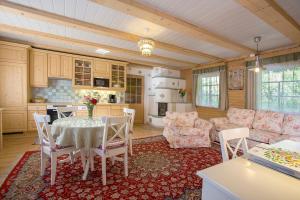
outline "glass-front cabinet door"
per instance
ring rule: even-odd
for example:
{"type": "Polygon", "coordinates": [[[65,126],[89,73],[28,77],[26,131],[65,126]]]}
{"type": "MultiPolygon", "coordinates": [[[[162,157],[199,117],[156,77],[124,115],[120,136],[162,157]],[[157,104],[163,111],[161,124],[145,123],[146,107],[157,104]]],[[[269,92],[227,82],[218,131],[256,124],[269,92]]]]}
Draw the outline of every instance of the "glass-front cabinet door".
{"type": "Polygon", "coordinates": [[[111,67],[111,87],[115,89],[119,89],[117,88],[124,89],[125,91],[126,85],[126,66],[117,64],[112,64],[111,67]]]}
{"type": "Polygon", "coordinates": [[[92,87],[92,62],[91,60],[87,60],[76,58],[74,60],[75,69],[74,70],[74,81],[73,83],[74,87],[92,87]]]}

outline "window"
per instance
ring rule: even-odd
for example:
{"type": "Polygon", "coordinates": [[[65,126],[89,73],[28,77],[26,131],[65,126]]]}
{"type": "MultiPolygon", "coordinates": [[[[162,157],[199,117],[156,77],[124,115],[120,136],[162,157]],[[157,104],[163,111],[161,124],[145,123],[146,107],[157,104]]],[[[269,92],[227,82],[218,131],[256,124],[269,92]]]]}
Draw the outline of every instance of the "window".
{"type": "Polygon", "coordinates": [[[300,113],[300,64],[293,67],[283,68],[283,67],[272,70],[266,70],[262,71],[258,78],[257,99],[257,107],[260,109],[278,111],[285,112],[300,113]]]}
{"type": "Polygon", "coordinates": [[[211,107],[218,108],[219,106],[219,72],[217,73],[210,73],[199,75],[197,81],[197,86],[196,101],[196,105],[198,106],[211,107]]]}

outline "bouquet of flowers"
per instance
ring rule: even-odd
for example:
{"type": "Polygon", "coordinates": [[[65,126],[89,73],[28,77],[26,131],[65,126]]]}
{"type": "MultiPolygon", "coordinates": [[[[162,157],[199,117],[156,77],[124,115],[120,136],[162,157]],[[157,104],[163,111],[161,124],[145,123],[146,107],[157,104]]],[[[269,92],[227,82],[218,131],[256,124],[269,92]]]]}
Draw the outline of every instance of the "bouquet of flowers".
{"type": "Polygon", "coordinates": [[[93,110],[95,105],[96,105],[98,101],[97,99],[92,97],[88,95],[89,96],[84,96],[83,102],[84,100],[84,105],[86,105],[88,110],[88,114],[89,118],[92,118],[93,114],[93,110]]]}
{"type": "Polygon", "coordinates": [[[186,90],[184,89],[180,89],[178,92],[181,97],[183,98],[186,94],[186,90]]]}

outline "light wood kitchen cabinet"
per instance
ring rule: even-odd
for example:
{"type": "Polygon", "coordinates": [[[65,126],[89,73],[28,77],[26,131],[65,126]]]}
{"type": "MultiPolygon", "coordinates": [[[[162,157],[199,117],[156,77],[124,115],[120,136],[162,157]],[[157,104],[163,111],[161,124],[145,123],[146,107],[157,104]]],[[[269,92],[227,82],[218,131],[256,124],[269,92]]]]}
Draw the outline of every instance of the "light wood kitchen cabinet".
{"type": "Polygon", "coordinates": [[[28,118],[27,129],[29,131],[33,131],[37,130],[37,129],[34,119],[33,114],[35,113],[45,115],[47,114],[46,107],[46,105],[28,105],[28,113],[27,120],[28,118]]]}
{"type": "Polygon", "coordinates": [[[0,41],[1,48],[0,49],[0,61],[18,63],[26,63],[27,61],[28,54],[27,50],[28,46],[26,45],[22,45],[8,42],[2,41],[0,41]]]}
{"type": "Polygon", "coordinates": [[[0,62],[0,95],[1,93],[0,100],[0,107],[6,108],[11,107],[26,107],[27,101],[27,64],[18,63],[4,62],[0,62]]]}
{"type": "Polygon", "coordinates": [[[93,71],[94,77],[97,77],[110,78],[111,68],[111,64],[109,62],[101,60],[95,59],[94,62],[94,69],[93,71]]]}
{"type": "Polygon", "coordinates": [[[35,49],[30,52],[30,86],[35,87],[48,87],[48,70],[47,53],[42,51],[36,50],[35,49]]]}
{"type": "Polygon", "coordinates": [[[93,74],[92,71],[93,60],[82,58],[74,58],[74,62],[73,81],[73,86],[74,88],[91,89],[92,87],[93,74]]]}
{"type": "Polygon", "coordinates": [[[125,64],[113,63],[111,65],[111,89],[115,90],[119,90],[124,91],[126,90],[126,72],[127,68],[125,64]]]}
{"type": "Polygon", "coordinates": [[[72,79],[72,71],[73,61],[71,56],[67,56],[62,54],[48,53],[48,77],[51,78],[57,78],[68,79],[72,79]]]}
{"type": "Polygon", "coordinates": [[[60,77],[66,79],[72,79],[73,65],[73,58],[71,56],[61,55],[61,63],[60,61],[61,65],[60,72],[60,77]]]}
{"type": "Polygon", "coordinates": [[[27,110],[4,110],[3,113],[3,132],[7,133],[12,132],[23,132],[27,131],[27,110]]]}
{"type": "Polygon", "coordinates": [[[109,116],[110,114],[110,106],[108,105],[96,105],[94,111],[94,115],[97,116],[109,116]]]}
{"type": "Polygon", "coordinates": [[[61,63],[61,59],[59,54],[51,54],[53,53],[49,54],[48,52],[47,56],[48,60],[47,59],[48,69],[48,77],[55,78],[57,78],[61,76],[60,69],[61,63]]]}
{"type": "Polygon", "coordinates": [[[4,133],[9,132],[22,132],[27,130],[27,106],[28,72],[27,74],[28,66],[27,59],[28,55],[28,51],[27,49],[29,46],[14,44],[15,43],[0,42],[0,107],[4,108],[3,115],[3,124],[2,128],[4,133]],[[13,58],[15,55],[15,61],[13,58]]]}
{"type": "Polygon", "coordinates": [[[123,113],[123,108],[128,108],[128,106],[126,105],[121,105],[123,106],[119,105],[112,105],[110,109],[110,115],[113,116],[121,116],[125,115],[123,113]]]}

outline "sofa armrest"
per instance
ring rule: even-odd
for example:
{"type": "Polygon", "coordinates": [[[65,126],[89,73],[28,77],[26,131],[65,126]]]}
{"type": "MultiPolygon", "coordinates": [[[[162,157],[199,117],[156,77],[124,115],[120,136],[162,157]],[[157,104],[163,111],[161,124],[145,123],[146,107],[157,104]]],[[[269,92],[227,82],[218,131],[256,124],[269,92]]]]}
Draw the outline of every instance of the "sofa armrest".
{"type": "Polygon", "coordinates": [[[218,118],[211,118],[209,121],[215,126],[219,126],[220,125],[229,123],[229,119],[226,117],[220,117],[218,118]]]}
{"type": "Polygon", "coordinates": [[[170,127],[175,126],[175,120],[170,119],[167,117],[165,117],[162,119],[164,126],[170,127]]]}
{"type": "Polygon", "coordinates": [[[202,130],[210,132],[210,130],[211,130],[213,126],[212,123],[209,122],[209,121],[199,118],[195,120],[195,128],[202,129],[202,130]]]}

